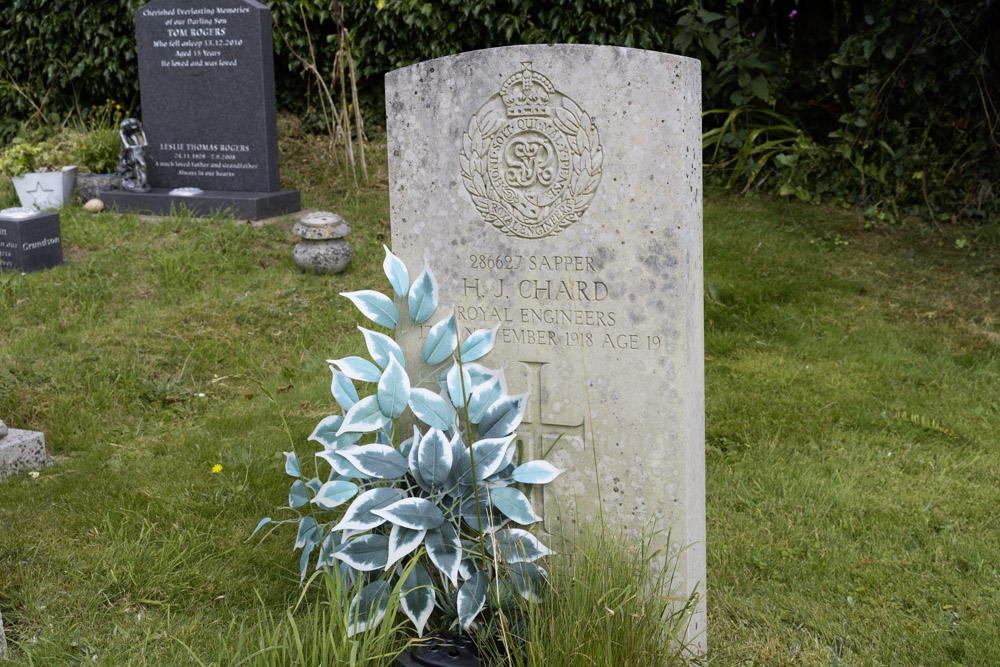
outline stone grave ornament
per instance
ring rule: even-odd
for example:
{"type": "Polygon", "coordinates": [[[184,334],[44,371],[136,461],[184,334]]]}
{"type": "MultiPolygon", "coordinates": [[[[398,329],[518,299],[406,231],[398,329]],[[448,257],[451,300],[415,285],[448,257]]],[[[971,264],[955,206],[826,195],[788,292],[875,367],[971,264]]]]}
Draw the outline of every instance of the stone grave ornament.
{"type": "Polygon", "coordinates": [[[27,272],[51,268],[60,265],[63,259],[61,239],[60,218],[57,212],[40,211],[32,208],[18,207],[0,210],[0,270],[15,270],[27,272]]]}
{"type": "MultiPolygon", "coordinates": [[[[503,362],[510,395],[526,394],[527,411],[518,432],[533,457],[568,470],[531,501],[544,519],[545,534],[600,520],[624,526],[633,536],[658,531],[653,545],[662,547],[668,537],[679,594],[702,593],[705,585],[705,515],[700,62],[690,58],[613,46],[527,45],[474,51],[421,63],[386,74],[386,91],[392,251],[409,266],[434,263],[442,304],[453,303],[462,337],[477,329],[497,327],[493,363],[503,362]]],[[[705,598],[700,594],[688,637],[705,646],[705,598]]],[[[400,344],[407,353],[427,334],[419,326],[401,327],[400,344]]]]}
{"type": "Polygon", "coordinates": [[[331,212],[317,211],[306,214],[294,227],[294,232],[299,240],[292,251],[295,264],[304,270],[316,273],[328,274],[339,273],[346,269],[353,255],[353,250],[345,238],[351,231],[351,226],[340,216],[331,212]]]}
{"type": "Polygon", "coordinates": [[[176,206],[183,206],[197,215],[208,215],[227,208],[238,218],[255,220],[300,210],[299,191],[280,189],[273,61],[272,20],[269,8],[254,0],[152,0],[135,11],[137,54],[143,127],[149,140],[144,151],[150,192],[108,191],[100,195],[109,208],[164,215],[176,206]]]}

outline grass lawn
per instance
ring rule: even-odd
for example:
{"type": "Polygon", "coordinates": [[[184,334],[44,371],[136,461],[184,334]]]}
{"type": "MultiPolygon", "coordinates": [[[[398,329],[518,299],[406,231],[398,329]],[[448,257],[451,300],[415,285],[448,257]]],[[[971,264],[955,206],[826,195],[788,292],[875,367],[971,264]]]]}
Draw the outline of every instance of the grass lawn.
{"type": "MultiPolygon", "coordinates": [[[[37,274],[0,273],[0,414],[10,427],[42,430],[57,464],[35,479],[23,476],[0,483],[0,608],[17,664],[169,665],[226,662],[264,611],[279,618],[299,595],[292,530],[245,543],[256,522],[287,501],[282,451],[290,447],[278,411],[284,414],[302,459],[315,450],[305,440],[318,420],[334,411],[325,359],[363,353],[359,313],[339,292],[382,286],[382,245],[390,238],[384,144],[369,148],[372,181],[357,191],[321,158],[317,144],[302,136],[282,142],[283,185],[302,189],[306,206],[336,210],[352,224],[355,255],[349,272],[332,278],[303,274],[291,263],[292,220],[263,227],[219,219],[170,218],[154,224],[134,216],[88,215],[77,207],[62,212],[65,266],[37,274]]],[[[708,193],[705,208],[709,644],[714,665],[1000,665],[1000,502],[1000,261],[995,244],[977,237],[960,250],[954,241],[975,231],[907,226],[869,230],[854,211],[708,193]]]]}

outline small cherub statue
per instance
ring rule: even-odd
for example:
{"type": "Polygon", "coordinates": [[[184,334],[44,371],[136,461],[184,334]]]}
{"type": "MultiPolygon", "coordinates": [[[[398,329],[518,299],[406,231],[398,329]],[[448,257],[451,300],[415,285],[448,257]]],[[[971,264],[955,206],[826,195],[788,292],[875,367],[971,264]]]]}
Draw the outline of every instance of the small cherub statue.
{"type": "Polygon", "coordinates": [[[120,154],[120,161],[117,168],[117,174],[122,177],[122,189],[131,192],[149,192],[151,188],[148,184],[146,170],[146,163],[144,154],[147,141],[139,120],[132,118],[127,118],[120,123],[120,135],[122,142],[122,148],[120,154]]]}

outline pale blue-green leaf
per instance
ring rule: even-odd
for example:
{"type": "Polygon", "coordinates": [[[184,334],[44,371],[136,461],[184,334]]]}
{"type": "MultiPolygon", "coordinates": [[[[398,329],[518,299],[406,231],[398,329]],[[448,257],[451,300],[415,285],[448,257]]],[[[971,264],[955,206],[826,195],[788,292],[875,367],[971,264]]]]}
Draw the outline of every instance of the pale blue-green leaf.
{"type": "Polygon", "coordinates": [[[431,317],[437,308],[439,297],[439,287],[430,269],[426,266],[413,282],[408,293],[409,312],[411,321],[418,324],[422,323],[431,317]]]}
{"type": "Polygon", "coordinates": [[[344,420],[343,416],[335,415],[324,418],[316,427],[308,440],[318,442],[326,449],[335,449],[353,444],[359,440],[362,434],[358,432],[345,433],[338,436],[337,433],[344,420]]]}
{"type": "Polygon", "coordinates": [[[355,538],[342,545],[334,556],[349,565],[356,570],[363,571],[382,570],[386,565],[388,554],[388,537],[384,535],[370,534],[355,538]]]}
{"type": "Polygon", "coordinates": [[[311,502],[323,509],[330,510],[342,504],[354,496],[358,492],[358,487],[354,483],[344,480],[334,480],[326,483],[322,486],[319,492],[311,502]]]}
{"type": "Polygon", "coordinates": [[[527,403],[525,395],[503,397],[492,404],[485,412],[479,424],[480,438],[500,438],[513,433],[522,421],[527,403]]]}
{"type": "Polygon", "coordinates": [[[498,374],[476,386],[471,394],[468,407],[469,419],[473,424],[480,424],[488,408],[504,396],[506,390],[502,374],[498,374]]]}
{"type": "Polygon", "coordinates": [[[494,541],[488,544],[490,554],[500,557],[508,563],[531,562],[553,553],[534,536],[525,530],[517,528],[510,529],[506,528],[497,532],[494,541]]]}
{"type": "Polygon", "coordinates": [[[341,295],[351,300],[359,309],[361,313],[377,324],[390,329],[395,328],[399,317],[397,308],[391,299],[382,293],[371,290],[364,290],[360,291],[341,293],[341,295]]]}
{"type": "Polygon", "coordinates": [[[308,563],[311,553],[318,544],[315,542],[310,542],[305,547],[302,552],[299,565],[300,571],[300,583],[305,580],[308,568],[308,563]]]}
{"type": "Polygon", "coordinates": [[[359,399],[356,389],[350,379],[345,374],[340,371],[331,363],[329,367],[332,373],[331,391],[334,398],[344,411],[348,410],[352,406],[356,403],[359,399]]]}
{"type": "Polygon", "coordinates": [[[377,626],[385,615],[392,589],[389,583],[383,580],[378,580],[363,587],[351,601],[348,611],[348,625],[347,634],[348,638],[377,626]]]}
{"type": "Polygon", "coordinates": [[[350,530],[369,530],[383,524],[386,519],[372,513],[372,510],[386,507],[400,500],[403,496],[403,491],[393,488],[380,487],[366,491],[357,497],[348,508],[340,522],[331,529],[335,531],[350,530]]]}
{"type": "Polygon", "coordinates": [[[377,398],[381,412],[392,419],[398,418],[406,408],[408,404],[411,390],[409,378],[402,365],[394,358],[390,358],[389,362],[378,383],[377,398]]]}
{"type": "Polygon", "coordinates": [[[319,530],[316,522],[314,518],[310,516],[300,518],[298,530],[294,549],[298,549],[303,548],[307,543],[318,541],[319,530]]]}
{"type": "Polygon", "coordinates": [[[390,569],[396,562],[419,547],[426,534],[426,530],[417,530],[408,528],[398,525],[393,525],[389,537],[389,549],[386,570],[390,569]]]}
{"type": "Polygon", "coordinates": [[[518,591],[525,599],[535,603],[540,602],[546,588],[547,572],[533,563],[523,562],[508,565],[508,578],[514,590],[518,591]]]}
{"type": "Polygon", "coordinates": [[[472,380],[470,374],[463,368],[461,373],[459,364],[455,362],[448,371],[446,377],[446,385],[449,395],[454,406],[459,409],[464,408],[465,402],[472,392],[472,380]]]}
{"type": "Polygon", "coordinates": [[[453,586],[457,586],[460,562],[462,553],[460,540],[454,527],[447,522],[441,524],[438,528],[428,531],[425,538],[425,544],[429,558],[443,575],[451,582],[453,586]]]}
{"type": "Polygon", "coordinates": [[[457,603],[459,621],[464,630],[468,630],[471,625],[485,604],[489,583],[485,573],[478,571],[466,581],[458,592],[457,603]]]}
{"type": "Polygon", "coordinates": [[[315,455],[330,464],[335,473],[346,478],[362,479],[368,477],[355,467],[345,458],[338,452],[348,448],[347,446],[338,451],[332,450],[326,450],[315,455]]]}
{"type": "Polygon", "coordinates": [[[374,514],[385,518],[394,524],[417,530],[427,530],[436,528],[444,522],[444,516],[439,508],[429,500],[422,498],[406,498],[384,508],[373,510],[374,514]]]}
{"type": "Polygon", "coordinates": [[[297,508],[309,503],[309,498],[306,485],[300,480],[296,480],[291,487],[289,495],[289,508],[297,508]]]}
{"type": "Polygon", "coordinates": [[[418,632],[418,636],[422,636],[422,632],[433,611],[435,606],[433,582],[425,568],[418,561],[400,586],[400,605],[404,612],[414,625],[418,632]]]}
{"type": "Polygon", "coordinates": [[[542,519],[535,513],[527,497],[520,491],[513,487],[501,487],[492,489],[490,493],[491,504],[506,516],[515,522],[522,525],[529,525],[542,519]]]}
{"type": "Polygon", "coordinates": [[[340,534],[333,532],[329,532],[324,538],[320,546],[320,552],[317,559],[317,568],[328,567],[332,567],[339,564],[335,557],[335,553],[341,542],[340,534]]]}
{"type": "Polygon", "coordinates": [[[409,283],[409,275],[405,264],[384,245],[383,246],[386,254],[383,264],[384,271],[396,295],[402,298],[407,294],[409,283]]]}
{"type": "Polygon", "coordinates": [[[261,530],[261,528],[273,520],[269,517],[268,517],[261,520],[257,525],[250,537],[251,537],[261,530]]]}
{"type": "Polygon", "coordinates": [[[534,460],[525,463],[517,467],[512,473],[512,477],[515,482],[531,484],[546,484],[552,481],[566,470],[557,468],[546,461],[542,460],[534,460]]]}
{"type": "Polygon", "coordinates": [[[385,369],[392,358],[396,359],[400,365],[405,367],[405,361],[403,353],[398,344],[391,338],[387,335],[369,330],[359,326],[358,329],[362,332],[365,339],[367,348],[373,360],[381,369],[385,369]]]}
{"type": "Polygon", "coordinates": [[[350,432],[363,433],[375,431],[385,427],[390,419],[382,413],[376,394],[362,399],[349,409],[338,431],[338,436],[350,432]]]}
{"type": "Polygon", "coordinates": [[[447,400],[429,390],[421,388],[412,388],[410,395],[409,406],[417,418],[432,427],[442,430],[449,430],[453,424],[455,415],[453,407],[447,400]]]}
{"type": "Polygon", "coordinates": [[[428,333],[423,346],[423,360],[430,365],[436,365],[448,359],[457,347],[457,335],[454,312],[447,317],[433,325],[428,333]]]}
{"type": "Polygon", "coordinates": [[[471,362],[481,358],[489,352],[494,346],[496,334],[500,326],[499,324],[490,330],[481,329],[473,332],[463,343],[460,350],[460,355],[463,363],[471,362]]]}
{"type": "Polygon", "coordinates": [[[338,367],[348,378],[366,382],[377,382],[381,376],[382,372],[380,368],[371,362],[363,358],[355,356],[352,356],[337,360],[327,360],[338,367]]]}
{"type": "Polygon", "coordinates": [[[406,473],[407,467],[407,461],[398,451],[390,446],[373,444],[337,451],[359,470],[367,476],[382,479],[398,479],[406,473]]]}
{"type": "Polygon", "coordinates": [[[380,444],[390,446],[392,445],[391,437],[387,432],[385,428],[376,432],[375,444],[380,444]]]}
{"type": "Polygon", "coordinates": [[[300,469],[295,452],[291,452],[283,452],[286,458],[285,465],[285,471],[287,475],[294,477],[301,477],[300,469]]]}
{"type": "Polygon", "coordinates": [[[441,430],[431,428],[420,440],[415,459],[416,468],[411,467],[411,471],[415,469],[419,471],[420,477],[430,486],[442,486],[447,479],[452,466],[453,457],[450,442],[441,430]]]}
{"type": "Polygon", "coordinates": [[[416,426],[414,426],[414,435],[400,443],[399,448],[400,453],[405,457],[408,457],[415,443],[419,442],[420,434],[416,426]]]}
{"type": "Polygon", "coordinates": [[[316,477],[315,477],[306,482],[306,486],[311,489],[314,495],[318,493],[323,483],[316,477]]]}
{"type": "Polygon", "coordinates": [[[463,452],[460,459],[455,465],[462,472],[457,478],[458,483],[465,485],[470,485],[475,481],[481,481],[487,479],[500,469],[504,463],[505,456],[512,447],[512,442],[515,436],[514,434],[499,438],[482,439],[473,444],[471,454],[468,449],[463,452]],[[473,477],[473,462],[475,469],[475,477],[473,477]]]}
{"type": "MultiPolygon", "coordinates": [[[[411,444],[405,455],[406,455],[408,463],[408,468],[412,477],[425,492],[431,493],[432,489],[429,483],[424,480],[419,469],[418,458],[420,442],[422,437],[416,425],[414,425],[414,436],[409,441],[411,444]]],[[[403,454],[402,446],[399,451],[403,454]]]]}

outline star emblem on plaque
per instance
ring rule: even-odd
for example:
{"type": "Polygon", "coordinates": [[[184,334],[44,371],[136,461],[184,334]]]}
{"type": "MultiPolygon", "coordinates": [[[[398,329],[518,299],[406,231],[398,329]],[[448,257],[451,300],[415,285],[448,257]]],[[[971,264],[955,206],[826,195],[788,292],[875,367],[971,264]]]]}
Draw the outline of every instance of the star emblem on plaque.
{"type": "Polygon", "coordinates": [[[460,162],[463,183],[482,219],[508,236],[531,239],[553,236],[580,219],[590,205],[601,179],[603,156],[598,130],[591,118],[577,103],[557,90],[546,76],[532,69],[532,62],[524,62],[521,69],[503,83],[498,93],[489,98],[471,118],[464,136],[460,162]]]}

